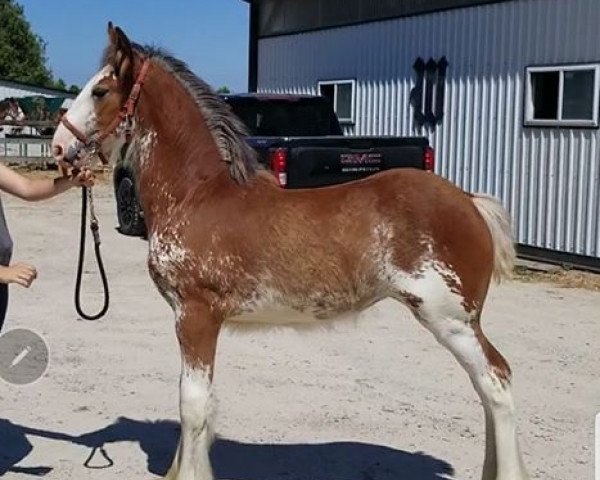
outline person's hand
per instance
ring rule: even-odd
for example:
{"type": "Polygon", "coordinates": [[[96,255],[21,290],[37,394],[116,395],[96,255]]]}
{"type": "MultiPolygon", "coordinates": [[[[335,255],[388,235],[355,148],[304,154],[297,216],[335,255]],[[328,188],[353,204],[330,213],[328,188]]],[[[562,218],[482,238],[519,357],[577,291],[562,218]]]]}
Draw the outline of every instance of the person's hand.
{"type": "Polygon", "coordinates": [[[92,187],[94,183],[95,178],[93,172],[87,169],[77,170],[78,169],[73,169],[69,178],[73,185],[77,186],[92,187]]]}
{"type": "Polygon", "coordinates": [[[28,289],[32,283],[37,277],[37,271],[35,267],[31,265],[23,263],[16,263],[7,267],[3,267],[0,271],[0,282],[8,284],[15,283],[28,289]]]}

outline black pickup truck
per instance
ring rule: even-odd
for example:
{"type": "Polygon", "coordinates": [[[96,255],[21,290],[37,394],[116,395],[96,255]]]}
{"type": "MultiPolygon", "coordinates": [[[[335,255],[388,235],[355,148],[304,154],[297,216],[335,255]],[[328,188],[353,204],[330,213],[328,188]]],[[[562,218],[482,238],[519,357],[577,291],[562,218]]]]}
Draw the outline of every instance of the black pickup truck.
{"type": "MultiPolygon", "coordinates": [[[[238,95],[223,95],[223,99],[246,125],[250,135],[246,140],[257,152],[259,161],[267,168],[271,170],[282,188],[314,188],[356,180],[380,171],[393,168],[408,167],[433,171],[434,165],[434,153],[425,137],[366,137],[344,136],[337,118],[329,101],[325,97],[299,95],[242,94],[238,95]]],[[[115,165],[114,182],[120,233],[130,235],[144,234],[143,214],[139,206],[131,162],[125,153],[115,165]]]]}

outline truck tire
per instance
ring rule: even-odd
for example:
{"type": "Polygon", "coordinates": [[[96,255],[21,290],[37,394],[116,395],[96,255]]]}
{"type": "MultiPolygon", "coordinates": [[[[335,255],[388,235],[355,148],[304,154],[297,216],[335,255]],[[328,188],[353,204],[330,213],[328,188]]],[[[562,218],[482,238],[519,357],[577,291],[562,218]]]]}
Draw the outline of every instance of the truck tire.
{"type": "Polygon", "coordinates": [[[130,236],[144,236],[146,232],[144,220],[141,213],[141,209],[137,195],[135,185],[133,180],[129,175],[125,174],[121,178],[118,183],[116,190],[117,215],[119,224],[118,229],[120,233],[130,236]]]}

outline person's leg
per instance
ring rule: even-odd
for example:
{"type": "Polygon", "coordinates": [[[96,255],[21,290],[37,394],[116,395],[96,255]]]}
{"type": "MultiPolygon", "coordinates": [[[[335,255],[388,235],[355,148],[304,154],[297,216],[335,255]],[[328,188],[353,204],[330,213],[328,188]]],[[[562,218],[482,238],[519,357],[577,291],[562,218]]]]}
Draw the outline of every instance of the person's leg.
{"type": "Polygon", "coordinates": [[[4,323],[8,305],[8,284],[0,283],[0,332],[2,332],[2,328],[4,323]]]}

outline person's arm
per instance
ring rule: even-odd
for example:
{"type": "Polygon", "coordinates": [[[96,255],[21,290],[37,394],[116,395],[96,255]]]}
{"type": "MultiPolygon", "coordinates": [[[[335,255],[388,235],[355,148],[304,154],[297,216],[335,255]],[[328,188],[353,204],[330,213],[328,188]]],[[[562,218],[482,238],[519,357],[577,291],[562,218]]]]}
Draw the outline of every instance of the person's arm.
{"type": "Polygon", "coordinates": [[[62,193],[75,186],[90,186],[93,182],[93,176],[91,172],[86,170],[81,171],[74,175],[58,177],[54,179],[30,179],[1,164],[0,165],[0,189],[17,197],[29,201],[37,201],[50,198],[62,193]]]}
{"type": "Polygon", "coordinates": [[[16,263],[9,266],[4,266],[0,265],[0,283],[10,284],[15,283],[24,287],[28,288],[37,277],[37,271],[34,266],[22,263],[16,263]]]}

